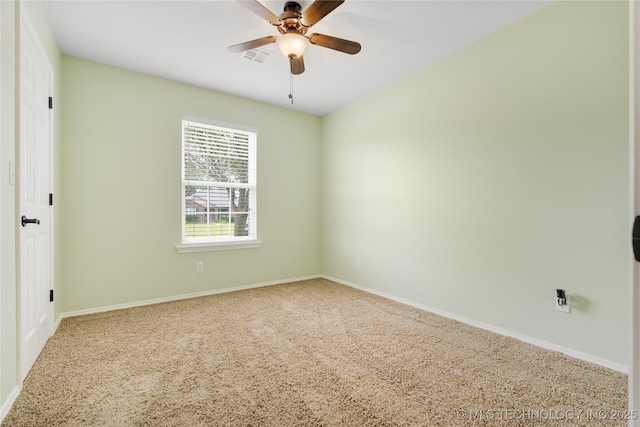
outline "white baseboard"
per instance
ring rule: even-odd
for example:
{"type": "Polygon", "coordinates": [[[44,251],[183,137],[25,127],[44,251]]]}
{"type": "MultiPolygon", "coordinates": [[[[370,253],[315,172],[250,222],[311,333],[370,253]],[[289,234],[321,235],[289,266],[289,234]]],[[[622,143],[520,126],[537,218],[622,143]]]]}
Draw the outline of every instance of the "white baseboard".
{"type": "Polygon", "coordinates": [[[236,291],[306,280],[322,278],[367,292],[451,319],[485,330],[516,339],[546,349],[560,352],[574,358],[582,360],[620,372],[628,374],[630,370],[628,366],[569,348],[558,345],[521,334],[489,324],[425,305],[390,294],[326,275],[322,274],[251,284],[180,295],[106,306],[63,313],[59,315],[54,328],[55,331],[64,318],[155,304],[236,291]]]}
{"type": "Polygon", "coordinates": [[[6,399],[2,404],[0,408],[0,422],[1,424],[9,412],[13,404],[17,398],[20,392],[20,386],[16,385],[6,399]]]}
{"type": "Polygon", "coordinates": [[[320,277],[376,295],[389,299],[423,310],[470,325],[475,327],[502,335],[514,338],[527,343],[546,349],[559,352],[574,358],[589,362],[601,366],[623,373],[628,374],[630,370],[628,366],[592,355],[578,351],[524,335],[489,324],[472,319],[442,310],[431,307],[389,294],[326,275],[321,275],[320,277]]]}
{"type": "Polygon", "coordinates": [[[113,305],[73,311],[61,313],[56,321],[54,329],[56,331],[60,323],[65,318],[110,311],[131,308],[162,303],[175,301],[217,294],[257,288],[287,283],[320,278],[320,275],[308,276],[271,281],[225,288],[211,290],[200,292],[179,295],[145,300],[113,305]]]}

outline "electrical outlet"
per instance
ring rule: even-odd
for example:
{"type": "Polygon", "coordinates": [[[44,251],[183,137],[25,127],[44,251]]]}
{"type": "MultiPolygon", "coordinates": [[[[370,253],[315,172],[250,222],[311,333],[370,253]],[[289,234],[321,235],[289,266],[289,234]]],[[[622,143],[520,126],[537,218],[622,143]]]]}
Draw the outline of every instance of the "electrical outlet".
{"type": "Polygon", "coordinates": [[[570,313],[570,299],[569,294],[565,296],[566,301],[564,305],[559,305],[557,296],[555,299],[555,307],[557,311],[560,311],[566,313],[570,313]]]}
{"type": "Polygon", "coordinates": [[[361,257],[357,257],[356,260],[356,266],[358,267],[362,267],[362,259],[361,257]]]}
{"type": "Polygon", "coordinates": [[[196,264],[196,272],[203,272],[204,270],[204,265],[203,261],[197,261],[196,264]]]}

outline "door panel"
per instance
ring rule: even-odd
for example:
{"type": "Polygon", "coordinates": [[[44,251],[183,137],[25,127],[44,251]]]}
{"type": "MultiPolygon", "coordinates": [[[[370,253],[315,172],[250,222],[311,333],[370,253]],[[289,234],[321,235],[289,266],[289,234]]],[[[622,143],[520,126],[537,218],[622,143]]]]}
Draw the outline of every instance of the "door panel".
{"type": "Polygon", "coordinates": [[[30,223],[20,226],[19,250],[20,262],[20,351],[21,379],[24,379],[46,343],[52,331],[53,325],[52,305],[49,301],[49,291],[52,287],[51,262],[51,215],[48,197],[51,185],[50,161],[51,130],[48,103],[52,70],[28,24],[24,20],[21,25],[20,44],[20,90],[19,205],[20,215],[32,219],[38,219],[39,223],[30,223]]]}

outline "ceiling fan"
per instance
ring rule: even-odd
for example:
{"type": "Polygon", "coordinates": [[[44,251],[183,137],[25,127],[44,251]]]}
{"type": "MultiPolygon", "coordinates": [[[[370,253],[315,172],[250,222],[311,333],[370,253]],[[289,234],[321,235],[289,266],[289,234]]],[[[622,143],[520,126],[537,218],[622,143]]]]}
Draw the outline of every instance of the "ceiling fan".
{"type": "Polygon", "coordinates": [[[228,50],[233,53],[239,53],[272,43],[276,43],[285,56],[289,57],[291,74],[301,74],[305,71],[303,54],[308,45],[312,44],[353,55],[358,53],[361,49],[361,45],[356,42],[317,33],[306,36],[307,30],[318,22],[343,3],[345,0],[315,0],[309,7],[302,11],[299,3],[290,0],[285,3],[283,13],[277,16],[256,0],[236,0],[241,4],[276,27],[281,34],[281,37],[269,36],[230,46],[228,50]]]}

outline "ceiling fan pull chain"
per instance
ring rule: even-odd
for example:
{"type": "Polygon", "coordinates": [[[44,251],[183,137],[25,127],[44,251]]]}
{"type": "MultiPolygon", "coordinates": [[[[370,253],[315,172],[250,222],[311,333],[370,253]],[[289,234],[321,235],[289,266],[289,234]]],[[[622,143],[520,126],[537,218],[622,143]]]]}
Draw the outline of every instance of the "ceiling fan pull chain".
{"type": "Polygon", "coordinates": [[[293,75],[294,74],[290,73],[290,92],[288,96],[291,101],[291,104],[294,104],[293,97],[293,75]]]}

